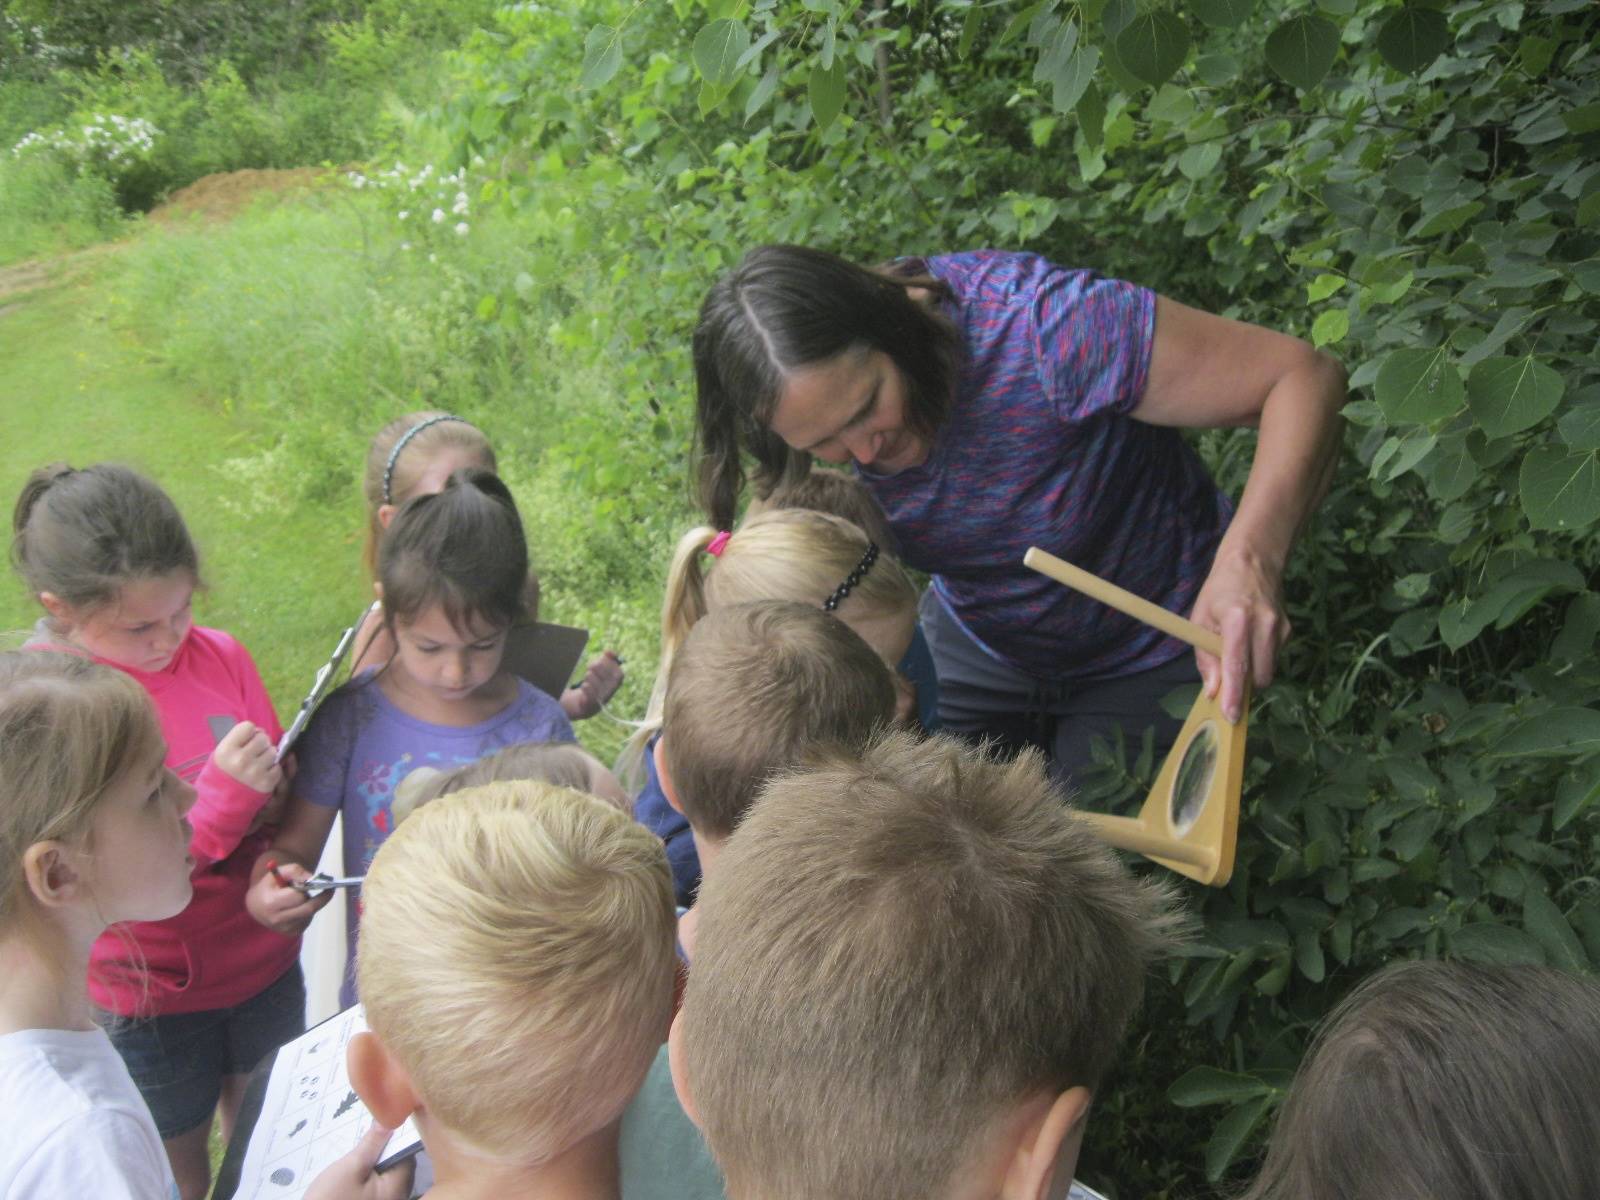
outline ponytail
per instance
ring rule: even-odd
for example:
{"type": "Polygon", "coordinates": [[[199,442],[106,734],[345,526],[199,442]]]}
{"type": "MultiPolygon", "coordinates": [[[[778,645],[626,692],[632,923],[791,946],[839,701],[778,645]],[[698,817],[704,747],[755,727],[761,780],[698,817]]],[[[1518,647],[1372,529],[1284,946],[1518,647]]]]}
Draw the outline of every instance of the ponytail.
{"type": "Polygon", "coordinates": [[[631,787],[639,783],[646,744],[660,731],[670,669],[677,650],[692,628],[707,612],[703,557],[718,534],[717,529],[698,525],[679,539],[669,566],[661,613],[661,644],[659,664],[645,716],[629,739],[618,759],[617,772],[631,787]]]}

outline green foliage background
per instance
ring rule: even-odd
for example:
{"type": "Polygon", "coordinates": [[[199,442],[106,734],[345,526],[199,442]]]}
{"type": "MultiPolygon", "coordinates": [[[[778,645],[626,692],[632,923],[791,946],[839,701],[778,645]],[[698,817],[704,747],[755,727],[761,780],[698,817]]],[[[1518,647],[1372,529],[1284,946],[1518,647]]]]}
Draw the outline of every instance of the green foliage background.
{"type": "MultiPolygon", "coordinates": [[[[1287,586],[1295,631],[1276,684],[1257,700],[1237,875],[1226,890],[1192,893],[1206,935],[1154,992],[1121,1070],[1098,1104],[1082,1174],[1117,1196],[1192,1194],[1246,1164],[1313,1026],[1354,980],[1396,956],[1435,955],[1591,969],[1600,958],[1600,897],[1594,876],[1600,772],[1595,567],[1600,514],[1600,12],[1583,0],[1389,4],[1388,0],[974,3],[961,0],[736,0],[489,6],[352,5],[308,10],[291,53],[238,32],[204,55],[180,36],[102,45],[43,64],[51,34],[11,0],[11,46],[34,74],[0,83],[0,135],[111,107],[173,130],[129,208],[218,167],[372,159],[364,177],[229,227],[142,237],[123,257],[113,317],[205,396],[264,415],[281,436],[248,459],[268,510],[325,505],[355,526],[354,476],[365,438],[388,414],[425,403],[469,412],[493,431],[531,520],[554,608],[608,631],[645,665],[667,550],[685,522],[691,387],[687,340],[703,290],[752,243],[802,240],[865,259],[983,245],[1024,248],[1140,281],[1184,301],[1297,333],[1340,354],[1352,372],[1345,457],[1331,494],[1295,556],[1287,586]],[[465,172],[466,232],[433,181],[411,188],[423,164],[465,172]]],[[[1153,770],[1143,746],[1107,746],[1084,803],[1125,805],[1153,770]]],[[[71,195],[103,216],[107,181],[5,164],[0,194],[71,195]]],[[[1198,438],[1223,485],[1241,486],[1252,436],[1231,431],[1198,438]]],[[[0,219],[0,248],[49,245],[62,220],[0,219]]],[[[641,669],[617,707],[636,707],[650,681],[641,669]]]]}

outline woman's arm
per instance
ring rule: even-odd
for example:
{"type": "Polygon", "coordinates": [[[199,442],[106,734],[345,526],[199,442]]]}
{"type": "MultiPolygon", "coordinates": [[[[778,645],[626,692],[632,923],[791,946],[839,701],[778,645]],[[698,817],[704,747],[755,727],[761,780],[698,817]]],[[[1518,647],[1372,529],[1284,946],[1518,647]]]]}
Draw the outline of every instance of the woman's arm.
{"type": "Polygon", "coordinates": [[[1331,483],[1340,444],[1340,411],[1347,398],[1343,366],[1298,338],[1217,316],[1158,296],[1147,389],[1131,415],[1152,424],[1197,428],[1257,425],[1259,433],[1255,457],[1234,518],[1220,543],[1211,571],[1196,598],[1191,618],[1223,636],[1223,660],[1196,653],[1207,695],[1218,696],[1229,720],[1239,719],[1247,677],[1259,688],[1271,682],[1276,654],[1290,632],[1281,599],[1282,576],[1295,538],[1331,483]]]}

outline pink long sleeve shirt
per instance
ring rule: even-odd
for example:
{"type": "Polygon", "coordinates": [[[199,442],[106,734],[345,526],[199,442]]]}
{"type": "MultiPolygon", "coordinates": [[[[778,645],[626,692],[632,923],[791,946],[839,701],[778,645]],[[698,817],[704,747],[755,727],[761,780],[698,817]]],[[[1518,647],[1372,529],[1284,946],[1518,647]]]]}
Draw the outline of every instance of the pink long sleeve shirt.
{"type": "MultiPolygon", "coordinates": [[[[288,970],[298,955],[299,939],[268,930],[249,915],[244,902],[254,862],[270,843],[266,833],[248,831],[268,796],[239,783],[216,766],[211,754],[232,723],[250,720],[276,741],[282,729],[252,658],[242,645],[225,632],[195,625],[168,667],[152,674],[110,663],[135,678],[154,699],[168,748],[167,765],[196,788],[197,798],[187,817],[192,825],[193,897],[184,911],[167,920],[116,925],[99,937],[91,953],[89,992],[96,1005],[123,1016],[149,1016],[227,1008],[255,996],[288,970]]],[[[46,642],[40,648],[66,649],[46,642]]]]}

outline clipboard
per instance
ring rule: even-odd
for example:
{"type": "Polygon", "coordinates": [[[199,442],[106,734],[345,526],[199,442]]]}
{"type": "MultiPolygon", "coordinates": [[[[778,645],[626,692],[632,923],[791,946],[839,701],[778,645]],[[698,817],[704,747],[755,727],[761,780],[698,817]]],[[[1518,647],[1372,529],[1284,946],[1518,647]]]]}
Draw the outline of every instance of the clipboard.
{"type": "Polygon", "coordinates": [[[379,608],[379,601],[374,601],[353,624],[344,630],[327,662],[318,670],[310,690],[302,701],[294,718],[279,740],[274,761],[279,762],[303,732],[316,708],[334,686],[339,670],[350,650],[357,632],[369,614],[379,608]]]}
{"type": "Polygon", "coordinates": [[[546,622],[514,626],[507,639],[503,665],[513,673],[558,700],[574,679],[589,639],[589,630],[546,622]]]}
{"type": "MultiPolygon", "coordinates": [[[[1228,722],[1217,700],[1200,693],[1136,818],[1089,812],[1080,814],[1106,843],[1141,855],[1208,886],[1222,887],[1230,880],[1235,858],[1251,685],[1246,678],[1239,722],[1228,722]]],[[[1035,547],[1024,555],[1024,565],[1181,640],[1220,657],[1221,636],[1035,547]]]]}

